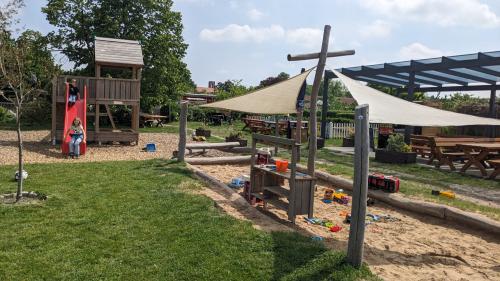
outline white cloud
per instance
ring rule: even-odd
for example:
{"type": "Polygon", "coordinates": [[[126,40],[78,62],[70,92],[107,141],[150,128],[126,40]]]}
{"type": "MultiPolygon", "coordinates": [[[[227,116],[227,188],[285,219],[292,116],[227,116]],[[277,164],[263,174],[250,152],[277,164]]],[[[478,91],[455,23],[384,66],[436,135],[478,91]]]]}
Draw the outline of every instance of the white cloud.
{"type": "Polygon", "coordinates": [[[381,20],[377,20],[372,23],[366,26],[364,26],[360,29],[360,33],[361,37],[366,38],[386,38],[390,36],[392,32],[392,27],[388,22],[381,20]]]}
{"type": "Polygon", "coordinates": [[[258,21],[265,15],[262,12],[257,9],[253,8],[247,12],[247,16],[253,21],[258,21]]]}
{"type": "Polygon", "coordinates": [[[431,23],[435,23],[441,26],[468,26],[491,27],[496,27],[500,26],[500,17],[493,12],[488,5],[476,0],[413,0],[409,1],[393,0],[359,0],[362,7],[379,14],[392,18],[405,20],[406,19],[431,23]]]}
{"type": "Polygon", "coordinates": [[[275,39],[283,38],[285,35],[285,31],[283,27],[279,25],[271,25],[270,27],[256,28],[251,27],[248,25],[244,25],[230,24],[225,27],[220,29],[203,29],[200,33],[200,39],[204,41],[215,42],[255,42],[259,43],[270,40],[275,39]]]}
{"type": "MultiPolygon", "coordinates": [[[[317,48],[318,52],[321,47],[323,37],[323,29],[307,28],[299,28],[297,29],[291,29],[286,32],[286,36],[287,42],[293,44],[298,45],[304,47],[308,49],[317,48]]],[[[334,37],[330,37],[330,46],[332,43],[334,37]]]]}
{"type": "Polygon", "coordinates": [[[399,54],[400,58],[404,60],[419,59],[424,59],[429,58],[440,57],[444,55],[442,51],[437,49],[433,49],[422,44],[418,42],[416,42],[409,45],[405,46],[400,49],[399,54]]]}
{"type": "MultiPolygon", "coordinates": [[[[204,29],[200,32],[199,36],[201,40],[211,42],[235,42],[239,43],[246,42],[251,42],[260,43],[272,40],[282,40],[289,44],[303,47],[307,49],[317,48],[319,52],[323,36],[323,29],[307,28],[288,29],[288,31],[280,25],[272,25],[268,27],[252,27],[248,25],[231,24],[219,29],[204,29]]],[[[329,41],[332,42],[332,37],[329,41]]]]}

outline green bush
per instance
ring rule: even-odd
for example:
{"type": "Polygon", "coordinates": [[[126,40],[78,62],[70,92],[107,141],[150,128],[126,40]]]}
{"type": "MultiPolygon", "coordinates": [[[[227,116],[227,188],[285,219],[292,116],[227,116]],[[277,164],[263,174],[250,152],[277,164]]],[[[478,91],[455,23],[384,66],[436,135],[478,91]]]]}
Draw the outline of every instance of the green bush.
{"type": "Polygon", "coordinates": [[[401,134],[394,134],[389,137],[388,141],[387,150],[391,151],[400,152],[411,152],[411,147],[404,142],[404,136],[401,134]]]}
{"type": "Polygon", "coordinates": [[[5,108],[0,106],[0,124],[4,124],[13,122],[15,118],[15,115],[11,114],[13,113],[11,112],[5,108]]]}
{"type": "Polygon", "coordinates": [[[47,100],[43,99],[39,99],[34,101],[24,104],[22,109],[21,120],[22,124],[27,125],[39,125],[46,124],[50,123],[51,117],[51,109],[52,111],[51,105],[47,100]]]}

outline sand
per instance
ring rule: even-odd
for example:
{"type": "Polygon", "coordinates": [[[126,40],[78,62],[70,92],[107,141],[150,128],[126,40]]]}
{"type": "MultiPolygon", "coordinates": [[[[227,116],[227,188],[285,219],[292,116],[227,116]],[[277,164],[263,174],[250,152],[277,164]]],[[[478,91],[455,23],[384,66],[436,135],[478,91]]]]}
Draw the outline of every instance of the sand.
{"type": "MultiPolygon", "coordinates": [[[[500,237],[495,237],[457,225],[447,224],[445,221],[394,209],[377,201],[374,206],[368,207],[368,213],[379,215],[389,215],[400,220],[389,222],[375,222],[367,226],[365,238],[365,252],[364,259],[374,273],[387,280],[500,280],[500,237]]],[[[342,251],[346,250],[349,231],[349,225],[344,223],[340,211],[350,211],[350,206],[341,205],[336,203],[326,204],[321,201],[326,187],[319,182],[315,197],[315,217],[330,220],[344,228],[339,233],[332,233],[325,227],[306,223],[302,216],[298,217],[295,226],[286,221],[286,215],[284,211],[276,209],[271,206],[266,213],[278,223],[287,225],[307,235],[318,235],[324,237],[326,245],[330,248],[342,251]]],[[[196,166],[224,182],[228,182],[234,177],[244,174],[249,174],[249,166],[238,166],[219,165],[215,166],[196,166]]],[[[232,210],[225,210],[230,214],[232,210]]]]}
{"type": "MultiPolygon", "coordinates": [[[[178,142],[178,136],[174,134],[162,133],[144,133],[139,135],[139,144],[130,146],[124,145],[105,145],[99,146],[89,143],[86,154],[78,159],[67,159],[61,154],[59,145],[53,147],[50,143],[50,131],[46,130],[41,131],[29,131],[23,132],[24,146],[24,157],[25,163],[48,163],[74,161],[81,162],[115,161],[124,160],[142,160],[160,158],[171,158],[173,150],[177,150],[178,142]],[[151,142],[155,143],[157,147],[157,151],[152,153],[142,151],[146,144],[151,142]]],[[[17,139],[16,131],[4,131],[0,130],[0,165],[5,165],[16,164],[18,160],[17,139]]],[[[222,152],[211,150],[208,155],[213,156],[223,155],[222,152]]]]}

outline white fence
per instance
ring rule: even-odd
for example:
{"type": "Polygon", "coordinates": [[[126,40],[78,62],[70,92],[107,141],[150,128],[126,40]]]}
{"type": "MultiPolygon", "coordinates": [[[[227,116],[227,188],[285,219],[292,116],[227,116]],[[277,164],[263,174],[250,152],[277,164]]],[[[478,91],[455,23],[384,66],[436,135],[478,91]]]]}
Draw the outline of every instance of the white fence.
{"type": "MultiPolygon", "coordinates": [[[[335,139],[347,137],[354,133],[354,123],[335,123],[329,122],[327,125],[326,136],[329,140],[331,138],[335,139]]],[[[378,129],[380,128],[380,124],[370,124],[370,128],[372,128],[374,132],[373,131],[374,135],[378,135],[378,129]]]]}

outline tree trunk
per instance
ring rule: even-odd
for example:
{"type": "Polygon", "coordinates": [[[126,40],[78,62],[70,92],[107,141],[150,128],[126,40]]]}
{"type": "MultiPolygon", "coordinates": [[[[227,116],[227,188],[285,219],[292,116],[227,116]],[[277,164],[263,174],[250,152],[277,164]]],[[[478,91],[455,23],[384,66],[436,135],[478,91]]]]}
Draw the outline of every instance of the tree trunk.
{"type": "Polygon", "coordinates": [[[17,125],[18,147],[18,154],[19,158],[18,167],[18,172],[19,174],[17,191],[16,196],[16,202],[17,202],[22,199],[23,183],[23,145],[21,131],[21,120],[20,111],[19,107],[16,108],[17,121],[17,125]]]}

